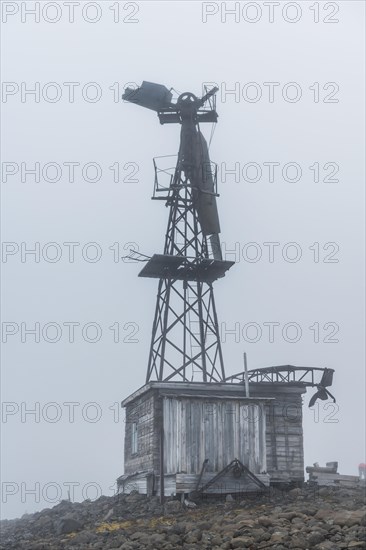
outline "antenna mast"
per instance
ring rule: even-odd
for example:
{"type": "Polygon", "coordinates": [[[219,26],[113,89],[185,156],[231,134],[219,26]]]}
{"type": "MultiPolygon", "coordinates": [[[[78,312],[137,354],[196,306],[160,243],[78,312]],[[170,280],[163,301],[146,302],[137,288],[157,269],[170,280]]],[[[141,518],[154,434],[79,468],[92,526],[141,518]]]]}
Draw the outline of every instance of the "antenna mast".
{"type": "Polygon", "coordinates": [[[187,381],[222,382],[226,379],[213,288],[213,282],[224,275],[234,262],[222,261],[219,237],[220,228],[216,202],[217,192],[217,175],[210,162],[207,144],[199,128],[201,122],[217,122],[214,99],[217,88],[211,89],[203,98],[197,98],[194,94],[187,92],[180,95],[176,103],[171,103],[172,93],[164,86],[144,81],[138,90],[127,89],[122,99],[156,111],[161,124],[176,123],[181,124],[180,143],[177,163],[168,186],[162,187],[159,181],[159,171],[155,163],[155,182],[153,199],[165,200],[170,209],[163,254],[154,254],[138,276],[159,279],[146,380],[168,381],[173,380],[187,381]],[[213,106],[205,109],[205,103],[213,97],[213,106]]]}

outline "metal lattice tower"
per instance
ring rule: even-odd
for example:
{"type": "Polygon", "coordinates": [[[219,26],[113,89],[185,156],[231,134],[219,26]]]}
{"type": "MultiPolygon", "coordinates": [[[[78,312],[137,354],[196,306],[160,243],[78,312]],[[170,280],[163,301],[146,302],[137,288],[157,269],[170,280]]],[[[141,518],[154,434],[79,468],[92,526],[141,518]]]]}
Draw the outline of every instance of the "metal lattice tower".
{"type": "Polygon", "coordinates": [[[154,199],[165,200],[170,210],[163,254],[152,256],[139,276],[158,278],[159,280],[146,380],[168,381],[172,379],[186,381],[197,379],[210,382],[225,381],[225,374],[213,288],[213,280],[223,276],[234,262],[222,261],[219,237],[220,228],[216,203],[216,171],[212,169],[205,140],[199,129],[200,122],[217,122],[217,113],[210,101],[209,110],[202,107],[214,96],[216,88],[200,99],[190,93],[180,94],[176,104],[171,103],[171,93],[163,86],[145,82],[136,90],[127,90],[124,99],[157,111],[161,123],[181,123],[180,145],[177,163],[168,186],[162,188],[159,182],[159,171],[155,162],[155,178],[154,199]]]}

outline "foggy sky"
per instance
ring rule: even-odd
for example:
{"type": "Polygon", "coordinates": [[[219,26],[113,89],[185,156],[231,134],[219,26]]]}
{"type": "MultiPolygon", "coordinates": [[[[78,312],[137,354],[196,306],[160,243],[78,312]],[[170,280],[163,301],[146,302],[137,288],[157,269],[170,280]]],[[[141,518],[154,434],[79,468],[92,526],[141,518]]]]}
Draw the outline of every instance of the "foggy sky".
{"type": "MultiPolygon", "coordinates": [[[[105,1],[83,12],[76,5],[73,24],[64,1],[40,15],[40,22],[25,13],[35,2],[3,2],[2,51],[3,98],[2,195],[3,286],[2,291],[2,483],[2,516],[13,517],[54,505],[58,487],[67,499],[67,487],[74,486],[74,499],[95,498],[99,485],[104,494],[112,495],[116,478],[123,473],[123,415],[119,402],[144,384],[158,281],[136,277],[143,264],[117,261],[132,246],[149,255],[162,252],[168,213],[163,202],[151,201],[154,175],[152,157],[177,154],[180,129],[175,125],[161,126],[155,113],[121,101],[126,83],[158,82],[178,92],[190,91],[202,96],[203,83],[218,83],[217,110],[220,116],[210,148],[211,160],[219,163],[219,211],[224,253],[238,263],[214,286],[216,298],[227,375],[243,370],[242,353],[247,351],[249,368],[288,364],[335,368],[333,392],[337,406],[322,401],[313,411],[306,408],[314,389],[308,389],[304,403],[304,434],[305,464],[338,460],[340,473],[357,475],[358,462],[365,462],[364,295],[364,106],[364,2],[335,2],[326,10],[322,1],[317,15],[307,2],[297,2],[295,7],[276,6],[271,24],[269,8],[260,2],[226,18],[220,3],[183,2],[121,2],[119,14],[110,8],[116,3],[105,1]],[[39,325],[40,342],[25,331],[39,325]],[[28,171],[39,162],[40,182],[28,171]],[[25,91],[39,88],[39,99],[25,91]],[[41,412],[39,416],[25,413],[32,408],[41,412]],[[37,255],[24,253],[33,247],[37,255]],[[74,182],[69,174],[74,163],[74,182]],[[268,323],[274,328],[272,342],[268,323]]],[[[202,130],[209,139],[211,124],[202,130]]]]}

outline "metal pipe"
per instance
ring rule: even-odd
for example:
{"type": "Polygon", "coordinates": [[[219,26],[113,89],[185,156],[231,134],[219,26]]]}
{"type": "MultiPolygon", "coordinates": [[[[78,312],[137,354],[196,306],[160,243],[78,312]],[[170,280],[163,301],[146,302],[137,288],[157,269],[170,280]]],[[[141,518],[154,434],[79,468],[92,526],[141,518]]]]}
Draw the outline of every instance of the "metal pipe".
{"type": "Polygon", "coordinates": [[[246,397],[250,397],[249,386],[249,381],[247,365],[247,359],[246,352],[244,352],[244,371],[245,381],[246,397]]]}

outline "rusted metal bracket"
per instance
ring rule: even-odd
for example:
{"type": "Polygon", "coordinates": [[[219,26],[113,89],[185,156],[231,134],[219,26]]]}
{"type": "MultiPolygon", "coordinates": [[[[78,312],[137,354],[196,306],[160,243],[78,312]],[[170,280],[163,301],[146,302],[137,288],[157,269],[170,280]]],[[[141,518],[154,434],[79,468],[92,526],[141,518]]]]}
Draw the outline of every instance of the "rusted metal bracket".
{"type": "MultiPolygon", "coordinates": [[[[326,389],[332,385],[334,370],[330,368],[308,367],[298,367],[290,365],[281,366],[256,369],[248,371],[248,381],[256,383],[294,383],[301,384],[305,386],[316,387],[318,391],[313,395],[309,403],[309,407],[313,406],[317,399],[326,400],[330,397],[336,403],[335,397],[326,389]],[[319,372],[323,372],[320,382],[316,382],[315,377],[319,372]]],[[[225,378],[225,382],[230,383],[245,382],[245,372],[242,372],[225,378]]]]}

